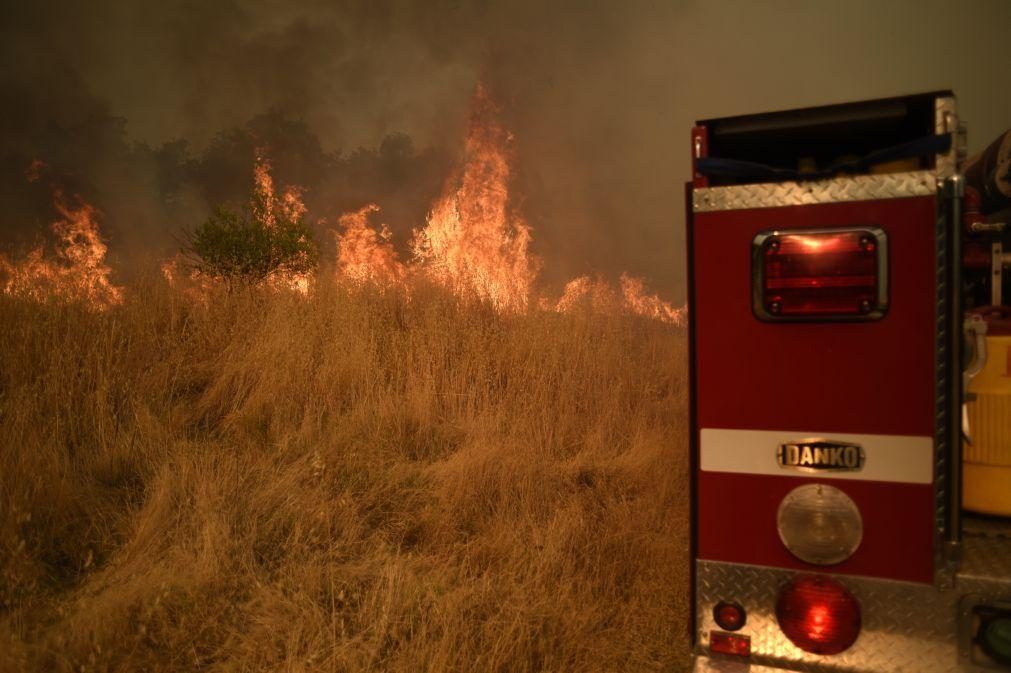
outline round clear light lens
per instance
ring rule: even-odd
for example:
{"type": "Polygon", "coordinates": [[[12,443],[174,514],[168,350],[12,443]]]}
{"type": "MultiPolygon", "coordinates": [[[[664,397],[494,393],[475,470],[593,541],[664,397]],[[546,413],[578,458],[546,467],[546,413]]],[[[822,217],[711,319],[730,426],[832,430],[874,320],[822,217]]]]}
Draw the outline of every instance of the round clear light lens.
{"type": "Polygon", "coordinates": [[[862,520],[859,510],[853,500],[838,488],[825,484],[807,484],[792,490],[781,502],[777,514],[777,528],[782,542],[793,555],[805,562],[818,565],[834,565],[850,557],[860,545],[862,538],[862,520]]]}

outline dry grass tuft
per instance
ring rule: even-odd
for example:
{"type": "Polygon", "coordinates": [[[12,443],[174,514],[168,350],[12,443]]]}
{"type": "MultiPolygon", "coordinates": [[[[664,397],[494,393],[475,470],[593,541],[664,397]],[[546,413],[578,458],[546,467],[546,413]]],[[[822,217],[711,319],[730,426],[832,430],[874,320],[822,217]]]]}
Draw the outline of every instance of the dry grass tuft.
{"type": "Polygon", "coordinates": [[[407,300],[396,292],[323,288],[312,298],[253,295],[222,296],[196,307],[154,281],[120,306],[96,315],[74,305],[41,305],[0,297],[0,670],[87,671],[662,671],[686,667],[688,600],[684,335],[669,326],[631,317],[542,314],[505,318],[481,306],[465,306],[433,289],[407,300]]]}

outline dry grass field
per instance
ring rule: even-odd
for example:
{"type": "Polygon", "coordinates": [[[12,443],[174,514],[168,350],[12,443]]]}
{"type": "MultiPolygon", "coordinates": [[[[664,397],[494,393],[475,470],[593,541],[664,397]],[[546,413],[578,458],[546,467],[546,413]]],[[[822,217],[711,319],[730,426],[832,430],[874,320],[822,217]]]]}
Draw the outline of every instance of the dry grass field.
{"type": "Polygon", "coordinates": [[[635,316],[538,312],[512,317],[460,302],[433,287],[406,299],[400,292],[322,287],[310,297],[238,292],[196,305],[157,281],[107,311],[0,296],[0,669],[7,671],[389,671],[404,672],[669,671],[687,668],[688,564],[685,337],[682,329],[635,316]]]}

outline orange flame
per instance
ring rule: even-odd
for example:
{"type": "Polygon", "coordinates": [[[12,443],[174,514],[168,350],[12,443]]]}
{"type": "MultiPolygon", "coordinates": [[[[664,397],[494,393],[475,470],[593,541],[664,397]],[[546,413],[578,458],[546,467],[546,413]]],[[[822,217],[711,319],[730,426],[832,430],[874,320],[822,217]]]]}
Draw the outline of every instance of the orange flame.
{"type": "Polygon", "coordinates": [[[273,167],[262,151],[258,151],[255,162],[254,171],[253,209],[255,217],[268,228],[276,227],[278,214],[289,220],[300,220],[308,210],[301,199],[305,190],[301,187],[292,185],[286,186],[281,196],[277,196],[271,171],[273,167]]]}
{"type": "Polygon", "coordinates": [[[304,189],[296,186],[287,186],[280,200],[280,208],[285,217],[291,220],[301,220],[308,211],[302,200],[304,189]]]}
{"type": "Polygon", "coordinates": [[[287,185],[279,197],[274,187],[274,178],[271,174],[272,166],[262,151],[257,151],[256,163],[253,167],[253,206],[254,214],[268,229],[277,225],[277,218],[278,214],[287,219],[294,220],[301,219],[305,214],[306,209],[302,199],[305,190],[295,185],[287,185]]]}
{"type": "Polygon", "coordinates": [[[649,294],[642,279],[622,273],[617,287],[601,279],[592,279],[588,276],[581,276],[567,283],[560,298],[553,308],[559,312],[572,312],[583,306],[597,312],[606,313],[624,312],[655,319],[672,324],[681,325],[683,321],[685,312],[683,308],[676,308],[655,294],[649,294]]]}
{"type": "Polygon", "coordinates": [[[408,270],[399,260],[390,239],[391,235],[385,224],[378,230],[371,228],[368,221],[369,215],[379,212],[380,208],[374,204],[369,204],[358,210],[339,217],[340,232],[334,232],[338,248],[338,276],[345,278],[356,284],[371,282],[381,285],[392,285],[403,281],[408,270]]]}
{"type": "MultiPolygon", "coordinates": [[[[630,313],[674,324],[682,324],[685,312],[647,291],[643,280],[623,273],[617,284],[584,275],[569,282],[557,302],[543,297],[534,302],[535,286],[542,262],[530,249],[532,238],[531,227],[514,208],[510,192],[513,170],[512,137],[499,120],[499,110],[485,88],[479,84],[472,99],[463,165],[431,208],[425,226],[414,230],[408,260],[401,261],[391,240],[391,233],[384,223],[375,228],[369,222],[381,208],[372,203],[340,216],[334,235],[337,245],[336,278],[356,285],[405,286],[422,277],[446,287],[459,296],[487,301],[500,311],[514,313],[536,308],[567,313],[582,306],[599,313],[630,313]]],[[[258,151],[254,171],[253,213],[266,227],[275,227],[279,216],[298,220],[306,214],[301,188],[288,186],[278,198],[269,161],[258,151]]],[[[270,280],[272,287],[286,287],[307,294],[313,279],[305,275],[282,271],[270,280]]],[[[173,267],[162,269],[171,282],[177,271],[173,267]]]]}
{"type": "MultiPolygon", "coordinates": [[[[253,171],[253,191],[250,204],[253,217],[267,229],[276,229],[279,217],[292,221],[300,220],[308,210],[301,199],[304,191],[300,186],[287,185],[279,198],[276,191],[271,164],[262,151],[257,150],[253,171]]],[[[178,254],[162,262],[160,269],[168,284],[196,301],[207,301],[215,284],[214,279],[191,268],[185,274],[181,269],[188,265],[182,254],[178,254]]],[[[274,271],[263,283],[271,289],[292,291],[306,296],[315,284],[314,274],[295,270],[282,266],[274,271]]]]}
{"type": "Polygon", "coordinates": [[[415,231],[412,247],[416,262],[431,279],[450,288],[459,295],[478,297],[505,311],[521,311],[528,307],[540,263],[530,252],[531,230],[527,223],[510,209],[509,194],[512,156],[508,147],[511,136],[497,120],[497,108],[483,87],[479,85],[472,103],[464,166],[459,179],[448,183],[445,191],[430,213],[425,228],[415,231]]]}
{"type": "MultiPolygon", "coordinates": [[[[258,150],[254,170],[254,189],[252,203],[253,214],[266,228],[271,229],[277,226],[278,215],[290,221],[300,220],[305,214],[307,210],[302,200],[304,190],[297,186],[287,186],[279,198],[276,193],[269,160],[258,150]]],[[[276,270],[266,281],[271,288],[291,290],[303,295],[308,295],[315,279],[312,274],[282,267],[276,270]]]]}
{"type": "Polygon", "coordinates": [[[553,307],[546,301],[544,308],[562,312],[572,312],[581,308],[585,308],[604,313],[611,313],[619,310],[621,302],[614,287],[601,279],[593,279],[589,276],[580,276],[570,281],[565,285],[562,296],[553,307]]]}
{"type": "Polygon", "coordinates": [[[625,308],[635,314],[677,325],[683,324],[686,316],[686,308],[676,308],[671,304],[660,299],[658,295],[647,293],[643,279],[623,273],[620,278],[620,285],[625,308]]]}
{"type": "MultiPolygon", "coordinates": [[[[498,120],[498,109],[482,85],[478,85],[472,103],[463,169],[455,179],[448,181],[444,192],[430,211],[425,228],[415,230],[411,243],[412,257],[407,266],[398,259],[385,226],[377,230],[369,227],[368,216],[380,209],[374,203],[340,217],[338,276],[360,283],[369,281],[387,284],[407,282],[413,269],[462,296],[479,297],[505,312],[519,312],[529,309],[541,261],[530,250],[531,226],[510,207],[510,188],[513,156],[509,147],[511,136],[498,120]]],[[[623,274],[618,286],[585,276],[569,281],[557,303],[542,297],[536,305],[544,310],[571,311],[582,305],[601,313],[628,312],[680,325],[683,312],[646,290],[644,280],[623,274]]]]}
{"type": "MultiPolygon", "coordinates": [[[[34,249],[20,262],[12,261],[0,254],[0,279],[5,293],[40,300],[48,296],[54,296],[73,301],[83,301],[95,308],[102,309],[123,302],[123,290],[110,281],[111,270],[105,263],[107,248],[99,233],[98,221],[100,214],[94,207],[77,197],[78,206],[71,205],[59,189],[54,191],[54,205],[61,218],[50,225],[57,239],[54,246],[55,260],[46,259],[42,245],[34,249]]],[[[32,166],[36,174],[42,164],[33,162],[32,166]]]]}
{"type": "Polygon", "coordinates": [[[271,165],[269,160],[258,150],[254,164],[254,183],[252,205],[255,218],[269,228],[274,227],[276,223],[274,212],[274,208],[276,201],[273,178],[271,174],[271,165]]]}
{"type": "Polygon", "coordinates": [[[183,295],[197,302],[206,304],[209,300],[215,286],[215,280],[191,267],[186,261],[182,253],[178,253],[165,261],[160,265],[160,271],[170,287],[180,290],[183,295]]]}

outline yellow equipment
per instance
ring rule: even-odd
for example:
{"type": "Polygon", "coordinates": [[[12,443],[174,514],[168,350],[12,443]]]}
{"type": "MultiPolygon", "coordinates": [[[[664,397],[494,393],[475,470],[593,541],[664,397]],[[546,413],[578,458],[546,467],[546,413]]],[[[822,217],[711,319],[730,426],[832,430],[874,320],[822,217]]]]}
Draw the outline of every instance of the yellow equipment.
{"type": "Polygon", "coordinates": [[[971,440],[963,443],[963,507],[974,512],[1011,517],[1011,332],[998,322],[990,324],[986,338],[986,360],[982,369],[970,381],[967,393],[967,419],[971,440]]]}

